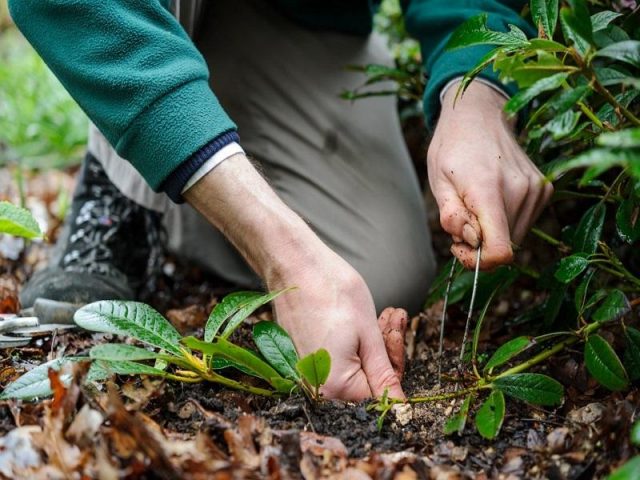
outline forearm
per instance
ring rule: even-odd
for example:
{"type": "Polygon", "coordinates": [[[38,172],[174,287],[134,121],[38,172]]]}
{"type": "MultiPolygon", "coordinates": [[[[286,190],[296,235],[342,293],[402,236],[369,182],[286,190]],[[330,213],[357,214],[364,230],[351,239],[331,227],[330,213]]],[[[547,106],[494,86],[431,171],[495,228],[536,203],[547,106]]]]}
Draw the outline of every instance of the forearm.
{"type": "Polygon", "coordinates": [[[184,194],[185,199],[193,206],[235,246],[254,270],[267,282],[269,287],[277,288],[285,285],[277,285],[280,279],[286,277],[292,268],[301,268],[313,262],[313,253],[327,248],[303,220],[282,201],[244,155],[239,154],[228,159],[206,175],[184,194]]]}

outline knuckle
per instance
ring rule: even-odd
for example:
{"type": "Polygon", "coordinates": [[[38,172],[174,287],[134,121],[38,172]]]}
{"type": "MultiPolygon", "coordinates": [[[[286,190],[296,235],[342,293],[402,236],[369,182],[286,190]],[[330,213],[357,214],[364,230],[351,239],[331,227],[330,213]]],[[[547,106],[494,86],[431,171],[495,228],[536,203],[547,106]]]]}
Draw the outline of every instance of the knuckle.
{"type": "Polygon", "coordinates": [[[391,388],[399,383],[399,379],[397,375],[393,369],[389,366],[389,367],[384,369],[381,374],[376,376],[376,381],[381,388],[391,388]]]}

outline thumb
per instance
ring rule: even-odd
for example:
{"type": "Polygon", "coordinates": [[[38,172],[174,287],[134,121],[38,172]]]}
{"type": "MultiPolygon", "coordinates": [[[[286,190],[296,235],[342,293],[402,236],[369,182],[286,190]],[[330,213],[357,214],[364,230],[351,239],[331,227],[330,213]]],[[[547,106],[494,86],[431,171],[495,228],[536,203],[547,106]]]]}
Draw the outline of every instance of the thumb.
{"type": "Polygon", "coordinates": [[[483,269],[490,269],[503,264],[510,263],[513,258],[513,251],[511,245],[510,232],[506,209],[501,196],[495,192],[487,191],[468,201],[468,208],[476,215],[481,226],[483,245],[481,264],[483,269]]]}
{"type": "Polygon", "coordinates": [[[381,397],[387,389],[390,398],[406,399],[400,383],[400,380],[393,368],[388,356],[382,335],[378,328],[372,328],[362,340],[359,354],[362,362],[362,368],[365,374],[373,396],[381,397]]]}

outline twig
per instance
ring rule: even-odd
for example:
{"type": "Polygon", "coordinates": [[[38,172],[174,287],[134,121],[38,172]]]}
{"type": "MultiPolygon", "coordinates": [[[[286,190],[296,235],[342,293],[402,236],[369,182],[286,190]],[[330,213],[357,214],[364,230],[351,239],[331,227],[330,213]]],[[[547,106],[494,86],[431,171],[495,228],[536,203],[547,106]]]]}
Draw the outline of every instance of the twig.
{"type": "Polygon", "coordinates": [[[458,259],[454,257],[449,275],[445,292],[443,309],[441,318],[440,329],[439,349],[438,354],[438,358],[439,362],[438,367],[438,382],[440,382],[442,371],[442,360],[443,350],[444,334],[444,330],[448,307],[449,296],[451,288],[456,265],[458,259]]]}
{"type": "Polygon", "coordinates": [[[481,254],[482,248],[480,244],[477,251],[477,255],[472,293],[463,338],[459,359],[460,363],[462,363],[464,356],[465,349],[468,336],[471,318],[473,314],[473,310],[477,291],[481,254]]]}

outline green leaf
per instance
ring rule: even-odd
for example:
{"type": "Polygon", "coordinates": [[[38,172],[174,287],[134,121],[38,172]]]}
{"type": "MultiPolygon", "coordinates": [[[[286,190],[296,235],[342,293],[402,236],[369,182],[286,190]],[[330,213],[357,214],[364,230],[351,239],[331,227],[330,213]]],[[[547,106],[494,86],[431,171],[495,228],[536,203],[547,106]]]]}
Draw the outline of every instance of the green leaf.
{"type": "Polygon", "coordinates": [[[520,373],[498,378],[493,381],[494,388],[498,389],[507,395],[536,405],[551,406],[559,405],[562,403],[564,392],[563,386],[555,380],[545,375],[533,373],[520,373]]]}
{"type": "Polygon", "coordinates": [[[640,446],[640,421],[638,420],[637,419],[631,429],[630,436],[631,443],[636,446],[640,446]]]}
{"type": "Polygon", "coordinates": [[[568,110],[562,114],[556,116],[544,126],[545,130],[551,133],[553,140],[558,141],[572,134],[577,126],[582,114],[581,112],[568,110]]]}
{"type": "Polygon", "coordinates": [[[621,467],[616,470],[610,475],[607,478],[607,480],[635,480],[640,478],[640,456],[635,456],[625,464],[621,467]]]}
{"type": "Polygon", "coordinates": [[[631,380],[635,381],[640,379],[640,331],[632,327],[626,327],[624,330],[626,342],[625,359],[625,366],[631,380]]]}
{"type": "Polygon", "coordinates": [[[100,364],[100,368],[109,376],[113,374],[122,375],[144,375],[164,377],[167,377],[167,372],[148,365],[126,360],[119,361],[101,360],[96,360],[96,363],[100,364]]]}
{"type": "Polygon", "coordinates": [[[182,351],[179,344],[182,337],[169,321],[151,307],[143,303],[127,301],[112,301],[106,300],[92,303],[81,308],[74,314],[74,320],[77,325],[89,330],[133,337],[145,343],[159,348],[182,357],[182,351]]]}
{"type": "Polygon", "coordinates": [[[614,60],[630,64],[636,67],[640,67],[640,41],[634,40],[628,40],[626,41],[618,42],[607,46],[597,51],[595,55],[597,56],[609,58],[614,60]]]}
{"type": "Polygon", "coordinates": [[[497,367],[506,363],[514,357],[518,355],[535,343],[532,341],[531,337],[521,336],[511,340],[499,347],[488,361],[484,368],[484,372],[489,372],[496,367],[497,367]]]}
{"type": "Polygon", "coordinates": [[[253,329],[253,338],[260,352],[263,356],[282,376],[291,380],[298,381],[300,378],[295,368],[299,359],[293,343],[287,332],[274,322],[267,321],[263,321],[256,324],[253,329]]]}
{"type": "Polygon", "coordinates": [[[480,408],[477,413],[475,419],[476,426],[481,436],[487,439],[494,439],[498,434],[504,421],[505,411],[505,401],[503,393],[498,390],[494,390],[480,408]]]}
{"type": "Polygon", "coordinates": [[[605,322],[615,320],[619,318],[632,309],[625,294],[621,291],[617,289],[609,291],[604,301],[592,315],[592,321],[601,322],[605,322]]]}
{"type": "Polygon", "coordinates": [[[562,9],[565,10],[564,20],[574,32],[588,42],[593,44],[593,27],[591,21],[591,17],[585,0],[567,0],[570,6],[570,10],[562,9]]]}
{"type": "Polygon", "coordinates": [[[557,97],[555,97],[549,101],[549,107],[553,109],[557,115],[561,115],[573,108],[578,103],[591,93],[591,89],[587,86],[583,85],[560,92],[557,97]]]}
{"type": "Polygon", "coordinates": [[[587,299],[588,289],[591,281],[596,271],[591,269],[584,277],[576,289],[574,297],[574,303],[577,311],[581,314],[584,312],[586,297],[587,299]]]}
{"type": "Polygon", "coordinates": [[[582,254],[575,254],[568,257],[565,257],[560,260],[559,265],[554,274],[555,278],[559,281],[566,284],[572,281],[584,271],[588,267],[589,263],[588,259],[582,254]]]}
{"type": "Polygon", "coordinates": [[[515,94],[505,105],[504,110],[508,113],[514,114],[516,113],[525,107],[535,98],[542,93],[560,88],[569,75],[569,73],[562,72],[544,78],[536,82],[529,88],[515,94]]]}
{"type": "Polygon", "coordinates": [[[454,433],[462,434],[465,428],[471,403],[475,397],[472,393],[466,397],[461,406],[460,411],[456,414],[452,416],[445,422],[444,429],[444,435],[450,435],[454,433]]]}
{"type": "Polygon", "coordinates": [[[600,148],[598,149],[592,149],[573,158],[568,160],[555,163],[553,167],[547,174],[550,179],[554,180],[558,178],[563,174],[571,170],[588,167],[596,167],[600,173],[617,166],[625,166],[640,162],[640,152],[629,149],[618,149],[600,148]]]}
{"type": "Polygon", "coordinates": [[[108,343],[94,346],[89,352],[89,358],[96,360],[109,360],[118,361],[127,360],[131,361],[155,359],[159,358],[162,356],[155,352],[135,346],[126,344],[118,344],[108,343]]]}
{"type": "Polygon", "coordinates": [[[38,224],[33,216],[28,210],[5,201],[0,201],[0,233],[27,238],[28,239],[41,238],[43,235],[38,224]]]}
{"type": "Polygon", "coordinates": [[[627,243],[632,244],[640,240],[640,202],[635,198],[628,197],[621,201],[616,213],[616,224],[617,232],[621,239],[627,243]]]}
{"type": "Polygon", "coordinates": [[[622,83],[629,78],[629,74],[621,71],[616,68],[608,67],[596,67],[595,70],[596,76],[598,80],[603,86],[607,86],[616,85],[622,83]]]}
{"type": "Polygon", "coordinates": [[[559,0],[531,0],[530,4],[532,17],[535,25],[544,32],[547,38],[552,39],[558,19],[558,8],[559,0]]]}
{"type": "Polygon", "coordinates": [[[210,315],[205,326],[204,339],[207,342],[211,342],[217,334],[219,330],[222,326],[232,315],[238,311],[240,307],[260,297],[262,294],[257,292],[243,291],[232,293],[226,296],[215,306],[210,315]]]}
{"type": "MultiPolygon", "coordinates": [[[[6,387],[0,395],[0,400],[11,399],[23,399],[28,400],[46,397],[52,394],[48,373],[49,369],[59,371],[64,365],[68,365],[72,360],[65,358],[58,358],[50,361],[31,369],[6,387]]],[[[70,383],[72,376],[69,372],[60,376],[60,380],[66,385],[70,383]]]]}
{"type": "Polygon", "coordinates": [[[631,148],[640,147],[640,128],[631,128],[614,132],[609,132],[601,134],[597,139],[597,144],[601,146],[624,148],[631,148]]]}
{"type": "Polygon", "coordinates": [[[597,203],[586,211],[579,223],[576,230],[573,241],[573,248],[576,253],[583,253],[590,255],[595,253],[601,236],[605,218],[606,208],[603,203],[597,203]]]}
{"type": "Polygon", "coordinates": [[[324,349],[320,349],[315,352],[308,355],[298,361],[296,367],[297,370],[300,374],[309,384],[315,388],[318,388],[325,383],[329,375],[331,367],[331,360],[328,351],[324,349]]]}
{"type": "Polygon", "coordinates": [[[602,385],[612,391],[618,391],[626,389],[629,385],[629,380],[626,372],[619,358],[611,346],[601,336],[594,334],[587,339],[584,352],[586,367],[593,377],[602,385]]]}
{"type": "Polygon", "coordinates": [[[583,58],[589,50],[591,45],[591,39],[586,38],[581,34],[579,25],[576,25],[577,21],[571,9],[565,7],[560,9],[560,22],[565,40],[568,44],[572,44],[575,49],[583,58]]]}
{"type": "Polygon", "coordinates": [[[622,14],[616,12],[610,11],[604,10],[606,11],[599,12],[591,16],[591,21],[593,29],[593,32],[597,32],[606,29],[609,25],[613,21],[621,16],[622,14]]]}
{"type": "Polygon", "coordinates": [[[488,15],[485,12],[469,19],[452,34],[448,43],[445,49],[449,50],[476,45],[481,45],[486,44],[513,47],[524,47],[529,44],[528,40],[523,35],[521,31],[513,29],[508,33],[491,31],[487,26],[488,15]]]}
{"type": "Polygon", "coordinates": [[[268,303],[283,293],[291,289],[283,289],[278,291],[263,294],[255,298],[249,300],[245,303],[241,304],[237,311],[232,315],[225,327],[220,337],[227,339],[240,324],[258,308],[268,303]]]}
{"type": "Polygon", "coordinates": [[[271,379],[280,377],[279,373],[265,361],[252,351],[238,346],[219,336],[214,342],[205,342],[191,336],[183,339],[182,343],[192,349],[200,351],[212,357],[214,361],[218,357],[230,361],[231,365],[242,370],[245,369],[250,370],[251,374],[268,382],[275,387],[271,379]],[[244,368],[236,367],[237,365],[244,368]]]}

